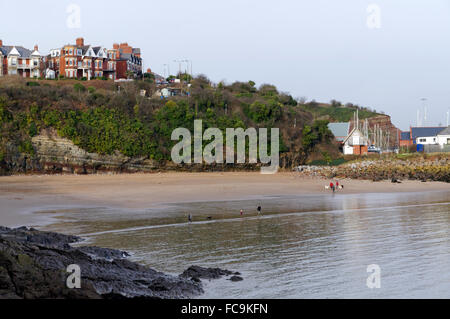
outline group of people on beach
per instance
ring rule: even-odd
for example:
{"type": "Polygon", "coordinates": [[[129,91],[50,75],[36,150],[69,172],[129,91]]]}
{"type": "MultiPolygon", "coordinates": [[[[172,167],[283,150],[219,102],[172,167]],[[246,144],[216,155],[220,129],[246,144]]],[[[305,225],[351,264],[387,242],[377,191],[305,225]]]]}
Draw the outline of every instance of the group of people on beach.
{"type": "MultiPolygon", "coordinates": [[[[257,215],[260,216],[262,212],[262,208],[261,205],[258,205],[257,208],[257,215]]],[[[188,216],[188,222],[191,223],[193,222],[193,218],[192,214],[189,213],[188,216]]],[[[243,216],[244,214],[244,212],[241,208],[240,212],[240,216],[243,216]]],[[[208,220],[210,220],[213,218],[211,217],[207,217],[208,220]]]]}
{"type": "Polygon", "coordinates": [[[333,193],[340,189],[342,189],[345,187],[342,184],[341,185],[337,179],[333,184],[333,181],[330,181],[329,187],[328,187],[333,193]]]}

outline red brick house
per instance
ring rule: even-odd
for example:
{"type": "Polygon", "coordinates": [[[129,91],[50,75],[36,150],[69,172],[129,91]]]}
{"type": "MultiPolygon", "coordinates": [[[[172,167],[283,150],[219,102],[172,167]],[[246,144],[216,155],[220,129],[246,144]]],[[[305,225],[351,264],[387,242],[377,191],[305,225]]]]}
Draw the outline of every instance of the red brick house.
{"type": "Polygon", "coordinates": [[[100,46],[85,45],[83,38],[77,38],[75,44],[68,44],[59,49],[53,49],[48,57],[48,68],[54,71],[57,77],[61,75],[67,78],[84,78],[88,79],[105,77],[109,79],[125,79],[129,77],[138,77],[142,75],[142,61],[140,49],[131,47],[126,43],[118,44],[114,44],[112,49],[106,49],[100,46]]]}

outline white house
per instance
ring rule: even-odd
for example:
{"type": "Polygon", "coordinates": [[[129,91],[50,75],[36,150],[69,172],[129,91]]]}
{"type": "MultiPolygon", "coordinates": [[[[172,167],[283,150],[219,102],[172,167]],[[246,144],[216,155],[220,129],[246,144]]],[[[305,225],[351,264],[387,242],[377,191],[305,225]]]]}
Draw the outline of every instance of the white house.
{"type": "Polygon", "coordinates": [[[450,126],[440,131],[442,132],[439,132],[436,138],[437,138],[437,144],[439,144],[443,149],[444,145],[450,145],[450,126]]]}
{"type": "Polygon", "coordinates": [[[358,155],[367,154],[368,150],[368,140],[360,130],[356,128],[355,127],[345,139],[343,142],[343,149],[344,155],[351,155],[353,154],[358,155]]]}
{"type": "Polygon", "coordinates": [[[438,144],[437,141],[437,136],[423,136],[421,137],[417,137],[416,140],[416,144],[429,145],[434,145],[438,144]]]}

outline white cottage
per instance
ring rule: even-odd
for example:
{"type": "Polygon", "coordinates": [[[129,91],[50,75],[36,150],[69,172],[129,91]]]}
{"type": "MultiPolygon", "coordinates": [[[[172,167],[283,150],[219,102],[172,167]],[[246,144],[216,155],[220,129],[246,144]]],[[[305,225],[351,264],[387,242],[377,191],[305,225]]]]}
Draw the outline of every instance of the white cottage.
{"type": "Polygon", "coordinates": [[[450,145],[450,126],[440,131],[442,132],[439,132],[436,138],[437,138],[437,144],[439,144],[443,149],[444,145],[450,145]]]}

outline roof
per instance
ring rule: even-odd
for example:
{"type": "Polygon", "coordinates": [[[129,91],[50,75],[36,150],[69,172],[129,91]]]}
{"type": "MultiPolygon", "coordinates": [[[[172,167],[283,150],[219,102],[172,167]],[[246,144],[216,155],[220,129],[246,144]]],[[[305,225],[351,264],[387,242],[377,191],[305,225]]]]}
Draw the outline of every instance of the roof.
{"type": "Polygon", "coordinates": [[[408,140],[408,142],[411,138],[410,132],[408,131],[406,132],[401,132],[400,136],[400,140],[408,140]]]}
{"type": "Polygon", "coordinates": [[[356,133],[360,136],[362,137],[362,144],[357,144],[360,145],[365,145],[367,142],[367,140],[363,133],[357,128],[355,127],[345,139],[344,139],[343,143],[345,144],[350,138],[351,137],[356,133]]]}
{"type": "Polygon", "coordinates": [[[350,128],[350,124],[349,122],[345,122],[343,123],[329,123],[328,126],[329,129],[333,134],[336,138],[337,141],[344,141],[347,136],[349,135],[350,128]]]}
{"type": "Polygon", "coordinates": [[[414,141],[415,140],[419,137],[429,137],[436,136],[446,127],[412,127],[411,130],[411,137],[414,141]]]}
{"type": "Polygon", "coordinates": [[[450,126],[449,126],[445,128],[440,132],[439,131],[438,135],[450,135],[450,126]]]}
{"type": "Polygon", "coordinates": [[[6,56],[10,54],[14,49],[15,48],[22,58],[30,58],[33,52],[21,46],[2,46],[0,49],[2,52],[2,54],[6,56]]]}

